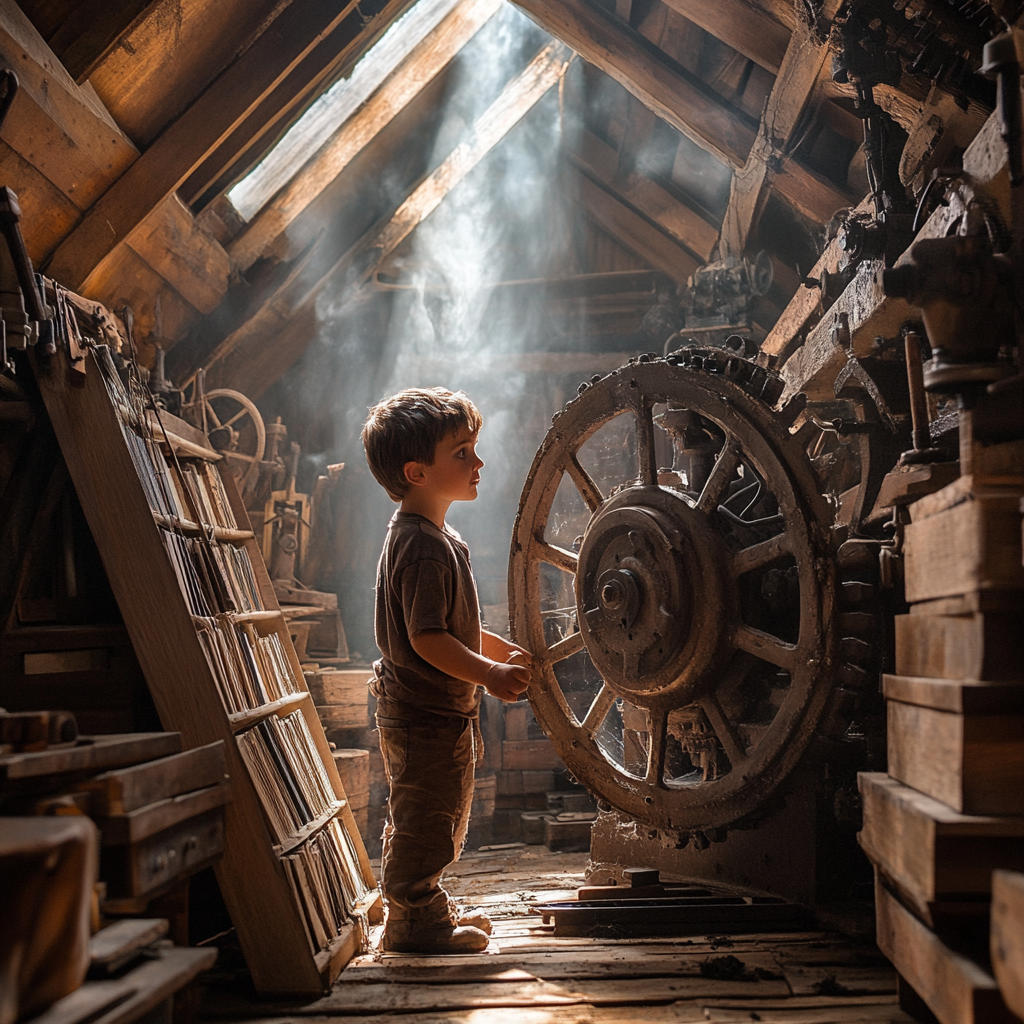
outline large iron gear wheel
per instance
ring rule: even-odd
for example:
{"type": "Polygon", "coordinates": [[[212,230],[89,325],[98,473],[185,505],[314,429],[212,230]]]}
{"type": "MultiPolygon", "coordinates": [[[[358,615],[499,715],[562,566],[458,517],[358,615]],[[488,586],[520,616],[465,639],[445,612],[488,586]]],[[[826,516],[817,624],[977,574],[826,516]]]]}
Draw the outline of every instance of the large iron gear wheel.
{"type": "Polygon", "coordinates": [[[768,384],[760,367],[719,354],[699,372],[690,357],[642,358],[586,385],[554,420],[529,472],[513,534],[509,579],[512,637],[535,653],[536,667],[529,695],[536,717],[572,773],[600,800],[657,829],[709,836],[756,820],[800,761],[834,703],[836,633],[834,621],[835,563],[829,532],[831,517],[802,445],[759,396],[768,384]]]}

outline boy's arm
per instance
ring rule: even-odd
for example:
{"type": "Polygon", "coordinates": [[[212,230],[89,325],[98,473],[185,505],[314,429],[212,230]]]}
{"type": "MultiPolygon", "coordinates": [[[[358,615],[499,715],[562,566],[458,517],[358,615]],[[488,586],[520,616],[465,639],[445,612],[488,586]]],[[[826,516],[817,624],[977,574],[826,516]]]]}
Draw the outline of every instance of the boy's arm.
{"type": "Polygon", "coordinates": [[[522,656],[525,664],[532,665],[532,655],[522,647],[506,640],[502,637],[487,630],[481,630],[481,649],[484,656],[494,661],[507,662],[516,654],[522,656]]]}
{"type": "Polygon", "coordinates": [[[513,663],[503,663],[473,652],[448,632],[437,630],[418,633],[410,638],[411,644],[416,653],[434,667],[452,677],[483,686],[487,692],[504,701],[514,701],[530,686],[530,670],[518,652],[513,652],[517,660],[513,663]]]}

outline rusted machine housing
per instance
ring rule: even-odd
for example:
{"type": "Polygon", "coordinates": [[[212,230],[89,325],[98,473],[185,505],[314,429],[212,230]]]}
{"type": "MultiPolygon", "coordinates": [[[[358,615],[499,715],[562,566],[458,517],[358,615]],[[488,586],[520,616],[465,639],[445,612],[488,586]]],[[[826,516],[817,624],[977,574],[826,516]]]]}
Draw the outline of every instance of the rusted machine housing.
{"type": "Polygon", "coordinates": [[[752,886],[815,903],[852,895],[872,877],[854,842],[860,815],[855,773],[885,768],[885,718],[878,680],[892,654],[892,616],[902,609],[901,548],[908,504],[959,477],[961,451],[1024,437],[1019,356],[1021,225],[1013,223],[1007,144],[1020,146],[1009,111],[995,113],[963,156],[963,170],[936,175],[908,236],[904,214],[866,205],[841,220],[808,285],[830,280],[813,310],[800,293],[754,359],[744,359],[742,339],[725,348],[703,348],[679,335],[658,355],[641,356],[607,376],[596,376],[555,416],[525,485],[512,543],[509,584],[513,637],[541,656],[529,700],[572,774],[594,794],[602,811],[593,832],[589,878],[603,885],[635,865],[752,886]],[[852,244],[851,227],[886,239],[877,246],[852,244]]]}

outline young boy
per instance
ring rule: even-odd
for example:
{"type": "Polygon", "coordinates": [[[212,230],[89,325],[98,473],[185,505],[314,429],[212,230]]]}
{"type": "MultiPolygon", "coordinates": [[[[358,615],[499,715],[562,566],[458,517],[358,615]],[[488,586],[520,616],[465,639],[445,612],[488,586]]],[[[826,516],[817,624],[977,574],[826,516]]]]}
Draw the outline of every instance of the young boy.
{"type": "Polygon", "coordinates": [[[375,477],[400,508],[391,519],[377,574],[375,633],[383,658],[377,662],[371,688],[377,699],[377,723],[389,789],[389,814],[384,833],[381,879],[387,910],[383,947],[386,951],[436,954],[478,952],[487,947],[490,922],[484,914],[464,918],[439,881],[444,870],[456,860],[464,843],[472,798],[475,766],[483,755],[479,726],[480,687],[502,700],[513,701],[529,686],[531,658],[526,651],[481,628],[478,599],[466,544],[444,521],[451,502],[475,500],[483,463],[475,452],[482,416],[465,394],[433,388],[404,390],[373,407],[361,433],[368,463],[375,477]]]}

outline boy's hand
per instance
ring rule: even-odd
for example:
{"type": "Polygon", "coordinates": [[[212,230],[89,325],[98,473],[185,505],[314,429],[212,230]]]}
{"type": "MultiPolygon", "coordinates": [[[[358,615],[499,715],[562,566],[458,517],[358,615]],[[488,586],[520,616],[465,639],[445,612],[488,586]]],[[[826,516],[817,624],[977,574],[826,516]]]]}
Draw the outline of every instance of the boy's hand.
{"type": "Polygon", "coordinates": [[[484,630],[481,637],[481,647],[483,655],[492,660],[503,663],[510,663],[518,656],[522,659],[520,663],[529,666],[533,665],[533,657],[530,652],[498,635],[484,630]]]}
{"type": "Polygon", "coordinates": [[[531,684],[531,671],[523,657],[530,658],[526,651],[514,651],[511,656],[514,659],[505,664],[495,663],[488,670],[482,684],[488,693],[505,702],[514,702],[531,684]]]}

